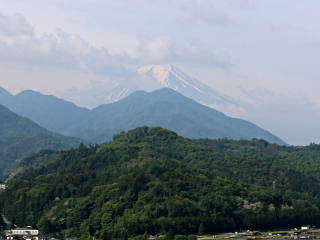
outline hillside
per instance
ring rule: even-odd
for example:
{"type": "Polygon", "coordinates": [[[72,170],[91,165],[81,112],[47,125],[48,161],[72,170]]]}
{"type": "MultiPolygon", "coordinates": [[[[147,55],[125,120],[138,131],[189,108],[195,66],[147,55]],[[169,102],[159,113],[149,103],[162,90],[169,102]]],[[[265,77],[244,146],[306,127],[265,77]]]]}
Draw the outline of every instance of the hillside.
{"type": "Polygon", "coordinates": [[[32,153],[44,148],[56,149],[57,150],[67,149],[78,146],[83,140],[73,137],[66,137],[60,134],[55,134],[46,130],[25,117],[21,117],[3,106],[0,104],[0,179],[11,172],[20,160],[22,158],[27,156],[32,153]]]}
{"type": "Polygon", "coordinates": [[[70,136],[76,136],[91,142],[103,143],[111,140],[113,135],[123,131],[127,131],[131,129],[145,125],[150,126],[160,126],[175,131],[181,136],[191,138],[216,138],[242,139],[262,138],[270,142],[284,145],[285,143],[279,138],[265,130],[247,121],[229,117],[218,111],[202,105],[191,99],[184,96],[169,88],[165,88],[148,93],[141,91],[137,91],[124,99],[114,103],[102,105],[92,110],[78,107],[72,103],[57,98],[53,96],[44,95],[29,90],[21,92],[15,96],[9,101],[5,101],[8,108],[17,113],[30,119],[48,130],[70,136]]]}
{"type": "MultiPolygon", "coordinates": [[[[165,233],[172,229],[176,233],[196,233],[200,224],[204,224],[206,231],[228,231],[241,228],[248,229],[266,227],[295,226],[305,224],[315,225],[320,216],[319,203],[315,194],[319,191],[319,181],[313,176],[306,176],[300,171],[291,169],[288,162],[283,161],[283,166],[277,163],[278,157],[282,155],[291,156],[291,161],[300,161],[297,157],[303,153],[312,156],[320,155],[316,147],[300,151],[296,148],[274,145],[262,140],[245,141],[215,140],[192,140],[179,137],[176,133],[160,128],[142,127],[115,135],[112,142],[88,147],[82,144],[79,148],[61,152],[48,158],[48,153],[38,153],[23,160],[19,166],[24,169],[14,178],[9,181],[9,187],[1,196],[0,206],[5,208],[8,216],[19,226],[28,225],[37,226],[43,234],[54,233],[58,236],[64,236],[66,229],[68,236],[86,237],[90,235],[100,239],[127,238],[136,234],[149,233],[165,233]],[[308,189],[294,188],[299,180],[307,181],[308,189]],[[268,182],[271,178],[277,182],[286,181],[274,190],[268,182]],[[301,179],[290,178],[292,172],[301,179]],[[229,174],[238,170],[238,174],[229,174]]],[[[318,160],[308,160],[318,166],[318,160]]]]}
{"type": "Polygon", "coordinates": [[[159,153],[178,160],[193,167],[205,170],[222,177],[227,177],[245,183],[263,187],[269,190],[273,190],[273,184],[275,181],[275,187],[283,192],[286,196],[290,196],[294,198],[303,198],[308,199],[314,203],[320,205],[317,195],[320,190],[320,145],[314,144],[305,147],[283,146],[269,143],[263,139],[243,140],[236,140],[220,139],[216,140],[206,139],[201,139],[193,140],[184,138],[173,132],[158,127],[154,128],[143,127],[128,131],[128,133],[123,132],[113,137],[112,146],[127,146],[136,145],[159,153]]]}

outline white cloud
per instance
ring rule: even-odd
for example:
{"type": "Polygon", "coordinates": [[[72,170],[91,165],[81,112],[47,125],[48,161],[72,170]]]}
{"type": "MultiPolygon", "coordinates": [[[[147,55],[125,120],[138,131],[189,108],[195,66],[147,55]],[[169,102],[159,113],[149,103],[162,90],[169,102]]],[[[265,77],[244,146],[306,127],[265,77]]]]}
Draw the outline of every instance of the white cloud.
{"type": "Polygon", "coordinates": [[[139,44],[139,51],[142,57],[143,61],[148,62],[162,62],[166,60],[164,59],[170,59],[172,56],[175,47],[175,43],[172,38],[159,34],[158,35],[154,37],[150,37],[145,34],[146,33],[141,32],[138,36],[139,44]]]}
{"type": "Polygon", "coordinates": [[[7,24],[4,28],[1,24],[0,37],[0,61],[4,64],[20,64],[30,66],[45,66],[72,69],[76,69],[80,71],[89,71],[99,74],[109,76],[124,76],[131,75],[133,71],[127,68],[125,64],[133,61],[125,53],[112,55],[105,49],[98,49],[92,46],[78,35],[65,32],[60,29],[56,29],[56,34],[44,34],[40,37],[36,37],[34,33],[34,29],[29,25],[22,15],[17,14],[13,16],[0,15],[1,22],[7,24]]]}
{"type": "Polygon", "coordinates": [[[17,13],[12,16],[7,16],[1,13],[0,14],[0,34],[3,35],[10,37],[17,36],[29,36],[33,34],[34,28],[28,24],[28,23],[22,14],[17,14],[17,13]]]}
{"type": "Polygon", "coordinates": [[[181,43],[166,35],[160,34],[150,37],[142,32],[138,36],[140,57],[136,58],[132,58],[125,52],[118,54],[110,54],[106,48],[95,48],[76,34],[71,34],[57,28],[55,34],[44,34],[38,38],[34,32],[34,29],[26,20],[22,15],[17,14],[12,16],[0,15],[2,22],[7,25],[0,30],[0,61],[4,64],[20,64],[28,66],[44,66],[70,69],[87,72],[92,72],[96,74],[122,79],[127,78],[135,78],[135,73],[134,68],[139,65],[154,63],[178,63],[193,66],[201,67],[205,66],[214,67],[226,67],[231,65],[227,54],[211,48],[195,39],[181,43]]]}
{"type": "Polygon", "coordinates": [[[141,55],[140,60],[142,63],[151,64],[149,63],[157,64],[170,63],[183,64],[196,67],[216,67],[223,68],[232,66],[228,54],[220,51],[216,49],[212,49],[198,40],[197,39],[189,40],[184,43],[174,41],[173,39],[168,36],[160,34],[151,37],[142,32],[138,35],[139,45],[139,50],[141,55]]]}

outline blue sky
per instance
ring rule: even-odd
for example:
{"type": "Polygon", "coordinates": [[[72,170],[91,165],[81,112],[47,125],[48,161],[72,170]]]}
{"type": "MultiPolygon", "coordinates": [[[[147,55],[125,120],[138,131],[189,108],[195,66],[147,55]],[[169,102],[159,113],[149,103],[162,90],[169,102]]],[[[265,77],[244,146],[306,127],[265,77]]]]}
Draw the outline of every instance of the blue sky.
{"type": "Polygon", "coordinates": [[[122,81],[132,81],[136,78],[134,69],[141,65],[171,63],[206,84],[242,102],[242,107],[214,106],[219,110],[230,116],[246,119],[275,134],[290,144],[305,145],[311,142],[320,143],[320,128],[319,124],[320,106],[320,60],[320,28],[318,27],[320,2],[315,0],[300,1],[296,0],[176,0],[124,0],[112,1],[92,0],[44,1],[0,0],[0,85],[14,94],[27,88],[47,94],[53,94],[82,106],[91,107],[97,105],[96,96],[110,89],[112,83],[122,81]]]}

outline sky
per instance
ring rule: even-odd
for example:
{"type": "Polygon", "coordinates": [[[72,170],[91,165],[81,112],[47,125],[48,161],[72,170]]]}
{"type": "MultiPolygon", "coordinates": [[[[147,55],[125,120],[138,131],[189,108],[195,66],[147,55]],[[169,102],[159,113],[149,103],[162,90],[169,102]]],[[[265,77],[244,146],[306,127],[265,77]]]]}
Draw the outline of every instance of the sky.
{"type": "Polygon", "coordinates": [[[232,97],[240,102],[241,106],[214,106],[229,116],[248,120],[276,135],[289,144],[296,145],[307,145],[312,142],[320,143],[320,78],[320,29],[317,25],[320,21],[320,1],[316,0],[159,0],[83,0],[79,1],[71,0],[30,0],[0,0],[0,86],[15,94],[28,88],[45,94],[51,94],[85,107],[92,108],[98,106],[97,96],[109,91],[119,82],[131,82],[137,79],[136,70],[139,66],[170,63],[207,85],[232,97]]]}

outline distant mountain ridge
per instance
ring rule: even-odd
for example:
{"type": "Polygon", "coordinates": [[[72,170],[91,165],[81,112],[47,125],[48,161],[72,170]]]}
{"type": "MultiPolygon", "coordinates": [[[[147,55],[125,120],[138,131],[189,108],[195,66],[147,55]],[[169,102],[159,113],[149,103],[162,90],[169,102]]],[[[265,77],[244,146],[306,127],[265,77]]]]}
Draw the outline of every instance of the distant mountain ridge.
{"type": "Polygon", "coordinates": [[[74,125],[67,134],[72,135],[79,133],[78,130],[90,126],[90,128],[80,132],[78,136],[89,140],[87,136],[95,136],[94,138],[99,139],[98,143],[104,138],[109,138],[110,134],[103,135],[104,131],[111,132],[114,128],[118,131],[132,129],[142,125],[153,126],[160,126],[176,132],[182,136],[190,138],[212,138],[251,139],[260,137],[272,143],[285,144],[282,140],[266,131],[247,121],[240,119],[231,118],[220,112],[200,104],[169,88],[165,88],[148,93],[139,90],[128,97],[115,103],[111,104],[102,105],[92,110],[91,117],[86,119],[79,125],[74,125]]]}
{"type": "Polygon", "coordinates": [[[63,100],[51,95],[44,95],[40,93],[30,90],[26,90],[16,94],[18,95],[8,97],[8,94],[2,95],[0,94],[0,104],[2,104],[14,112],[20,115],[28,118],[47,129],[53,132],[61,132],[61,129],[69,127],[78,119],[80,119],[87,115],[90,111],[88,109],[76,106],[74,103],[63,100]],[[1,96],[7,96],[2,98],[1,96]]]}
{"type": "Polygon", "coordinates": [[[218,111],[200,104],[193,100],[169,88],[165,88],[149,93],[142,91],[135,92],[126,98],[111,104],[104,104],[94,109],[90,110],[78,107],[72,103],[57,98],[53,96],[48,96],[28,90],[14,96],[14,100],[7,102],[7,106],[20,115],[28,117],[40,125],[52,131],[55,131],[65,135],[79,137],[91,142],[101,143],[111,140],[114,134],[132,129],[143,125],[152,126],[160,126],[176,132],[183,137],[194,138],[219,138],[242,139],[262,138],[272,143],[276,143],[281,145],[287,144],[274,135],[245,120],[231,118],[218,111]]]}
{"type": "Polygon", "coordinates": [[[8,102],[14,98],[14,95],[8,92],[7,90],[0,86],[0,104],[2,104],[8,102]]]}

